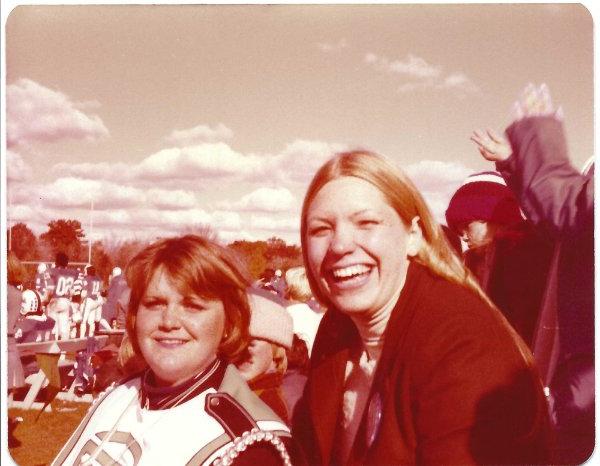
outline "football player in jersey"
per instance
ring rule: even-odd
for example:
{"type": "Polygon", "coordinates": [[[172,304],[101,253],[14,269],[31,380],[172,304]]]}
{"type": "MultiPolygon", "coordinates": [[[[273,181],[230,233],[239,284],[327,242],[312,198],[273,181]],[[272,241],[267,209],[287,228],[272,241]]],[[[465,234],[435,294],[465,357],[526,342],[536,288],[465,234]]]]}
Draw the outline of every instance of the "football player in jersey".
{"type": "Polygon", "coordinates": [[[54,319],[56,323],[53,333],[56,339],[69,339],[70,335],[70,322],[69,315],[71,308],[71,295],[73,286],[78,274],[76,270],[68,268],[68,256],[62,252],[56,253],[55,268],[50,269],[51,287],[52,292],[51,299],[48,305],[48,312],[54,319]]]}
{"type": "Polygon", "coordinates": [[[51,281],[49,272],[46,264],[42,262],[38,265],[36,274],[35,279],[35,289],[39,294],[41,299],[42,307],[45,307],[49,300],[50,284],[51,281]]]}
{"type": "Polygon", "coordinates": [[[100,322],[102,315],[102,306],[103,300],[101,296],[102,281],[96,274],[94,266],[88,265],[86,268],[86,273],[83,280],[83,286],[81,294],[82,300],[81,308],[82,310],[82,320],[80,326],[80,337],[86,337],[86,327],[89,327],[89,336],[94,336],[96,323],[100,322]]]}
{"type": "Polygon", "coordinates": [[[79,267],[77,269],[77,277],[74,282],[71,291],[71,315],[72,317],[70,321],[71,326],[70,333],[70,338],[76,338],[79,328],[79,326],[82,321],[82,311],[83,309],[81,305],[82,301],[82,294],[84,278],[84,274],[79,267]]]}

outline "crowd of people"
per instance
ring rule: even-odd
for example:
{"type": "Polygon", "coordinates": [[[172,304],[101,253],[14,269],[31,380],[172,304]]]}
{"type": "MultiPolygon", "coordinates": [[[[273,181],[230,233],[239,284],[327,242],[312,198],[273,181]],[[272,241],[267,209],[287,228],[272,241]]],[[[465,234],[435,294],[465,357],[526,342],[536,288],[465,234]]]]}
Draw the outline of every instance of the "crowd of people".
{"type": "Polygon", "coordinates": [[[446,226],[437,224],[420,192],[400,169],[379,154],[361,150],[336,154],[317,171],[306,193],[301,214],[301,242],[304,266],[267,271],[261,280],[253,282],[235,254],[212,239],[191,235],[158,240],[138,253],[123,271],[114,269],[106,294],[91,265],[78,275],[61,253],[52,268],[40,267],[34,290],[19,291],[18,258],[8,254],[9,356],[10,389],[24,383],[16,343],[27,333],[18,324],[27,320],[52,323],[34,327],[55,339],[93,336],[98,327],[125,329],[112,374],[81,423],[55,459],[54,464],[174,464],[225,465],[582,464],[594,450],[594,344],[593,165],[580,174],[570,163],[561,118],[552,105],[548,89],[528,86],[516,103],[516,114],[504,138],[490,130],[473,132],[472,139],[483,158],[495,163],[495,169],[470,175],[453,195],[446,211],[446,226]]]}

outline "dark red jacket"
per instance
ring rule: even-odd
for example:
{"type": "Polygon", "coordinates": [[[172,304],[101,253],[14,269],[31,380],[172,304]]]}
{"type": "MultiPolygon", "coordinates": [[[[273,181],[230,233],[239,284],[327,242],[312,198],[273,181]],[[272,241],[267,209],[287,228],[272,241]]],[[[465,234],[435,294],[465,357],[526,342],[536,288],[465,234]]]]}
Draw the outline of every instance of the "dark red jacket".
{"type": "Polygon", "coordinates": [[[465,252],[465,262],[478,279],[480,285],[531,349],[533,338],[547,281],[554,245],[552,240],[536,231],[528,222],[522,222],[522,224],[498,233],[489,245],[479,248],[469,250],[465,252]]]}
{"type": "MultiPolygon", "coordinates": [[[[370,398],[350,456],[349,464],[395,465],[402,464],[542,464],[547,462],[548,440],[547,405],[536,369],[527,364],[501,316],[472,292],[433,275],[423,266],[411,263],[406,282],[388,323],[382,355],[375,373],[370,398]],[[381,421],[377,422],[376,400],[381,400],[381,421]],[[375,438],[370,447],[366,439],[370,436],[375,438]]],[[[294,413],[293,436],[303,447],[310,464],[329,465],[342,402],[345,367],[350,349],[361,342],[350,318],[335,310],[329,310],[323,319],[314,346],[309,377],[303,397],[294,413]]]]}

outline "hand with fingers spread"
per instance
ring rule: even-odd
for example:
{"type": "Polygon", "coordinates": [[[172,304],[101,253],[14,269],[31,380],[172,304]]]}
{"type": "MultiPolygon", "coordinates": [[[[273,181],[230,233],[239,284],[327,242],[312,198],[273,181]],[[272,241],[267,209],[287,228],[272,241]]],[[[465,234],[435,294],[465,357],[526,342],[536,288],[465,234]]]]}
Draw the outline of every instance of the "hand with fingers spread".
{"type": "Polygon", "coordinates": [[[512,153],[509,143],[501,136],[496,133],[491,129],[487,129],[486,132],[479,130],[475,130],[471,136],[470,139],[477,144],[479,151],[484,158],[489,161],[496,162],[506,160],[512,153]]]}
{"type": "Polygon", "coordinates": [[[555,111],[548,86],[544,82],[538,88],[534,84],[529,83],[522,92],[520,97],[513,103],[512,110],[513,121],[518,121],[524,118],[539,116],[550,116],[562,121],[563,117],[563,112],[560,106],[555,111]]]}
{"type": "MultiPolygon", "coordinates": [[[[539,87],[529,83],[521,93],[520,97],[513,103],[511,112],[514,123],[526,118],[540,116],[549,116],[561,121],[563,120],[562,106],[555,110],[553,104],[548,86],[543,82],[539,87]]],[[[512,152],[510,145],[504,138],[490,129],[485,131],[475,130],[472,134],[470,138],[478,147],[479,152],[486,160],[494,162],[501,162],[508,159],[512,152]]]]}

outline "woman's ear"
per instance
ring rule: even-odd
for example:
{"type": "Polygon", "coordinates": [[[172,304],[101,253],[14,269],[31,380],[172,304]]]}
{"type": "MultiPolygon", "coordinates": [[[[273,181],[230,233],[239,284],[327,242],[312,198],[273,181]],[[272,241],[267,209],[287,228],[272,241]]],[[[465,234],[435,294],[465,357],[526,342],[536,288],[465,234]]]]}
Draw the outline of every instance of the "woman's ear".
{"type": "Polygon", "coordinates": [[[423,237],[422,230],[420,224],[420,217],[416,216],[412,219],[408,232],[406,252],[409,257],[413,257],[417,256],[421,249],[423,242],[423,237]]]}

